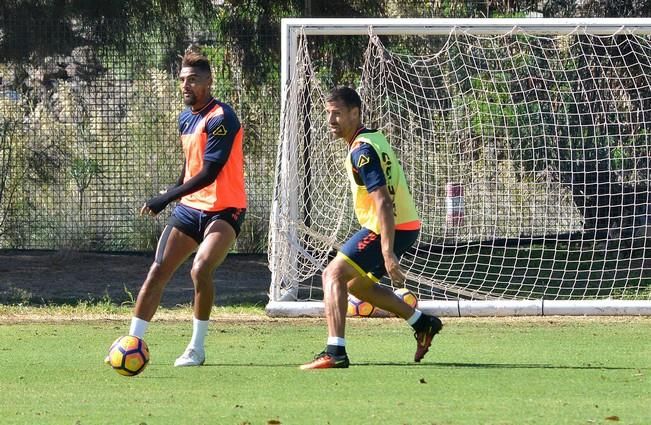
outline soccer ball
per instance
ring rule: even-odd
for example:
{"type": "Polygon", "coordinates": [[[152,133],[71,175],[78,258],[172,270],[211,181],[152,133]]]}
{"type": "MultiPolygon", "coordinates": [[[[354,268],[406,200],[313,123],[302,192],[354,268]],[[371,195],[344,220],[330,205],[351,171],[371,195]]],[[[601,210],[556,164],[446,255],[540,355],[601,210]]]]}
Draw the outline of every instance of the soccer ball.
{"type": "Polygon", "coordinates": [[[348,300],[348,306],[347,311],[349,316],[366,317],[370,317],[376,311],[376,307],[369,303],[361,300],[350,294],[349,293],[348,300]]]}
{"type": "Polygon", "coordinates": [[[133,376],[137,375],[143,371],[149,362],[150,356],[148,347],[145,341],[135,336],[121,336],[111,345],[108,356],[110,366],[118,373],[125,376],[133,376]]]}
{"type": "Polygon", "coordinates": [[[403,287],[404,288],[399,288],[394,291],[395,295],[413,308],[417,308],[418,303],[418,299],[414,293],[408,289],[403,287]]]}

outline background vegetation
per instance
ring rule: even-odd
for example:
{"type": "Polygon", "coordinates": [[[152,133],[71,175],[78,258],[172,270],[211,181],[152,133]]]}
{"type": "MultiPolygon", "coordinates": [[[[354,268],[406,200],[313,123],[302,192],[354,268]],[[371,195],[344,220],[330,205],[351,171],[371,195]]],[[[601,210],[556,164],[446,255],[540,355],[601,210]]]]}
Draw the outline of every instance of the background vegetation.
{"type": "MultiPolygon", "coordinates": [[[[650,16],[651,1],[459,1],[335,0],[327,2],[307,0],[278,1],[118,0],[99,2],[84,0],[7,0],[0,16],[0,248],[67,248],[101,250],[151,250],[167,217],[153,221],[137,217],[138,207],[151,195],[177,178],[181,159],[174,122],[181,107],[174,78],[178,70],[178,55],[191,43],[202,45],[213,62],[216,80],[214,95],[234,105],[246,127],[247,181],[250,205],[248,219],[237,247],[238,252],[263,252],[266,248],[269,210],[272,201],[279,116],[279,90],[280,20],[284,17],[480,17],[531,16],[558,17],[587,16],[650,16]]],[[[591,156],[571,159],[566,170],[556,170],[558,179],[570,187],[588,230],[605,229],[612,225],[613,205],[645,204],[648,188],[626,183],[615,166],[649,170],[648,152],[641,152],[636,140],[615,150],[595,132],[582,143],[591,156]],[[633,193],[642,193],[642,198],[630,198],[633,193]]],[[[318,41],[316,58],[334,84],[355,80],[367,41],[352,38],[342,43],[325,37],[318,41]]],[[[542,170],[547,165],[533,158],[520,158],[528,173],[542,170]]],[[[478,105],[489,117],[492,105],[478,105]]],[[[527,146],[522,152],[536,152],[538,146],[527,146]]],[[[585,122],[586,129],[595,128],[598,122],[585,122]]],[[[582,111],[577,111],[577,120],[587,119],[582,111]]],[[[472,84],[487,84],[479,77],[472,84]]],[[[638,134],[646,141],[646,128],[638,134]]],[[[519,152],[518,146],[509,146],[511,152],[519,152]]],[[[619,216],[639,213],[619,211],[619,216]]]]}

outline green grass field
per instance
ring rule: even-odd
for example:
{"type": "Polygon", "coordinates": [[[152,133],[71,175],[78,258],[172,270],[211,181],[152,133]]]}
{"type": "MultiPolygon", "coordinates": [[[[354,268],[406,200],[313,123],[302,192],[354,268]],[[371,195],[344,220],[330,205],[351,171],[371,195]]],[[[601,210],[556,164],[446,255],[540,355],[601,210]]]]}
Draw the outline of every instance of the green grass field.
{"type": "Polygon", "coordinates": [[[301,371],[296,367],[322,349],[325,338],[325,321],[318,319],[267,319],[258,309],[241,316],[225,309],[214,316],[207,347],[207,364],[200,368],[175,368],[170,366],[189,340],[190,332],[189,311],[161,311],[146,337],[153,359],[142,375],[131,378],[120,376],[102,362],[109,344],[128,329],[128,312],[94,313],[53,309],[4,309],[0,309],[0,395],[0,424],[438,424],[651,424],[651,318],[608,318],[446,319],[446,326],[422,364],[412,363],[414,344],[408,325],[396,319],[359,319],[348,321],[348,349],[353,365],[347,370],[301,371]]]}

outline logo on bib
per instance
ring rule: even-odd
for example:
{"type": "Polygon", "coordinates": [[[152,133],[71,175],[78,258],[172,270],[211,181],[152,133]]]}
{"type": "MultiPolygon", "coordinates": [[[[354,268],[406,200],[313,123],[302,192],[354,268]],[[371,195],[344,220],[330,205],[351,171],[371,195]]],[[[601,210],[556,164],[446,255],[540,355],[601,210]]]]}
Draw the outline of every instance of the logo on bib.
{"type": "Polygon", "coordinates": [[[357,167],[360,168],[369,163],[370,161],[369,157],[365,155],[361,155],[358,159],[357,167]]]}
{"type": "Polygon", "coordinates": [[[227,134],[227,131],[223,124],[219,126],[211,133],[215,136],[223,136],[227,134]]]}

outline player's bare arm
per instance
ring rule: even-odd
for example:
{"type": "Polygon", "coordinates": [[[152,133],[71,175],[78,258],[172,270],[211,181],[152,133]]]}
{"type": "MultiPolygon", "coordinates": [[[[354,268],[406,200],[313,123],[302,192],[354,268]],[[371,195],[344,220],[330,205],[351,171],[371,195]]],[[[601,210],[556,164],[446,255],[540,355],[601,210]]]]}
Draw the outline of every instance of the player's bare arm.
{"type": "Polygon", "coordinates": [[[381,234],[382,252],[384,259],[385,267],[389,276],[394,284],[403,287],[406,277],[399,264],[398,259],[394,252],[395,223],[392,200],[386,185],[383,185],[369,193],[375,205],[381,228],[381,234]]]}

